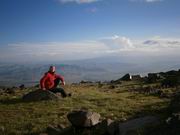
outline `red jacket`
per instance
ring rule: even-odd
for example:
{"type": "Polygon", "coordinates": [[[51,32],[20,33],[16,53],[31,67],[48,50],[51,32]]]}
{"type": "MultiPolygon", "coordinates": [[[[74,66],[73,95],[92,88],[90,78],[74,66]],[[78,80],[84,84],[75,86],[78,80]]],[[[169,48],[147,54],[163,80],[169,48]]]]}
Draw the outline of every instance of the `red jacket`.
{"type": "Polygon", "coordinates": [[[40,85],[41,89],[45,89],[43,88],[48,89],[52,89],[54,86],[54,81],[55,79],[59,79],[63,82],[64,82],[64,78],[60,75],[56,75],[55,73],[46,72],[48,73],[44,73],[46,74],[41,78],[40,83],[40,85]]]}

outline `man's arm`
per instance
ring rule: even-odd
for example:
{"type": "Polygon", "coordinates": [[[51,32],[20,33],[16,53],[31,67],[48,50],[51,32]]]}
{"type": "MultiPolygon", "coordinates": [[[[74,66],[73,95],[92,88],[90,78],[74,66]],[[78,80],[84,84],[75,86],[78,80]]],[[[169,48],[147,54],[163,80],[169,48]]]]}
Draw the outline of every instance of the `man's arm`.
{"type": "Polygon", "coordinates": [[[45,85],[45,81],[47,80],[48,76],[47,72],[41,79],[40,82],[40,86],[42,90],[46,90],[45,85]]]}
{"type": "Polygon", "coordinates": [[[63,85],[65,85],[65,81],[63,76],[59,75],[56,75],[56,78],[60,79],[63,85]]]}

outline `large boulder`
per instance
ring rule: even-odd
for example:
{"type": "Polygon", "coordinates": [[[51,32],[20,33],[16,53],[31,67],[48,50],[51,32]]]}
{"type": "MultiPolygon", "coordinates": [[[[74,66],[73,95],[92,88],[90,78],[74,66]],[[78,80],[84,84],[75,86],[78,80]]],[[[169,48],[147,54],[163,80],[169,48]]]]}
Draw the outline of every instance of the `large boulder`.
{"type": "Polygon", "coordinates": [[[95,112],[93,112],[86,110],[80,110],[78,111],[74,111],[70,112],[67,116],[68,119],[74,127],[91,127],[97,125],[100,121],[99,122],[100,116],[101,115],[95,112]]]}
{"type": "Polygon", "coordinates": [[[127,74],[126,74],[119,80],[126,81],[130,81],[131,79],[131,77],[129,73],[127,74]]]}
{"type": "Polygon", "coordinates": [[[60,98],[61,97],[57,95],[52,92],[51,92],[47,90],[35,90],[37,91],[33,91],[23,96],[23,100],[26,101],[31,101],[29,102],[33,101],[48,100],[56,100],[60,98]]]}
{"type": "MultiPolygon", "coordinates": [[[[153,124],[153,126],[157,126],[160,122],[159,121],[156,117],[150,116],[145,116],[147,117],[138,118],[121,123],[118,121],[114,121],[110,119],[103,120],[99,125],[98,123],[97,129],[101,128],[101,132],[99,132],[99,135],[106,135],[104,134],[113,135],[139,135],[141,130],[143,131],[141,132],[143,132],[145,128],[150,126],[150,128],[153,124]]],[[[100,131],[99,129],[98,131],[100,131]]]]}
{"type": "Polygon", "coordinates": [[[137,118],[132,120],[126,121],[128,122],[120,123],[119,126],[119,135],[139,135],[139,131],[144,129],[145,127],[153,125],[157,125],[159,124],[159,120],[155,117],[151,116],[145,116],[147,117],[137,118]]]}

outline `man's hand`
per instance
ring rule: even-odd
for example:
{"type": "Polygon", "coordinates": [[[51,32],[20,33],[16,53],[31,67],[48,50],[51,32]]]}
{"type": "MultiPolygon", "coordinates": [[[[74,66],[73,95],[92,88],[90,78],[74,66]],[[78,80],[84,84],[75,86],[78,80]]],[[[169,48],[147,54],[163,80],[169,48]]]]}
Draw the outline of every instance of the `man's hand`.
{"type": "Polygon", "coordinates": [[[65,85],[65,81],[63,81],[62,84],[65,85]]]}
{"type": "Polygon", "coordinates": [[[46,90],[46,88],[42,88],[42,90],[46,90]]]}

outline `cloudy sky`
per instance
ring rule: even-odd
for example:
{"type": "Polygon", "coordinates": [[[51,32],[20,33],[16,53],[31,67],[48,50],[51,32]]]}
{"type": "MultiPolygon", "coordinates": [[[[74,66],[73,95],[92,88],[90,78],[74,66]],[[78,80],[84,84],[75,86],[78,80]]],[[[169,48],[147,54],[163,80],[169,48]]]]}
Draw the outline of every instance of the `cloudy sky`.
{"type": "Polygon", "coordinates": [[[110,56],[117,56],[121,57],[123,55],[136,57],[138,58],[156,56],[160,58],[180,58],[180,0],[0,0],[0,61],[47,61],[74,60],[110,56]]]}

